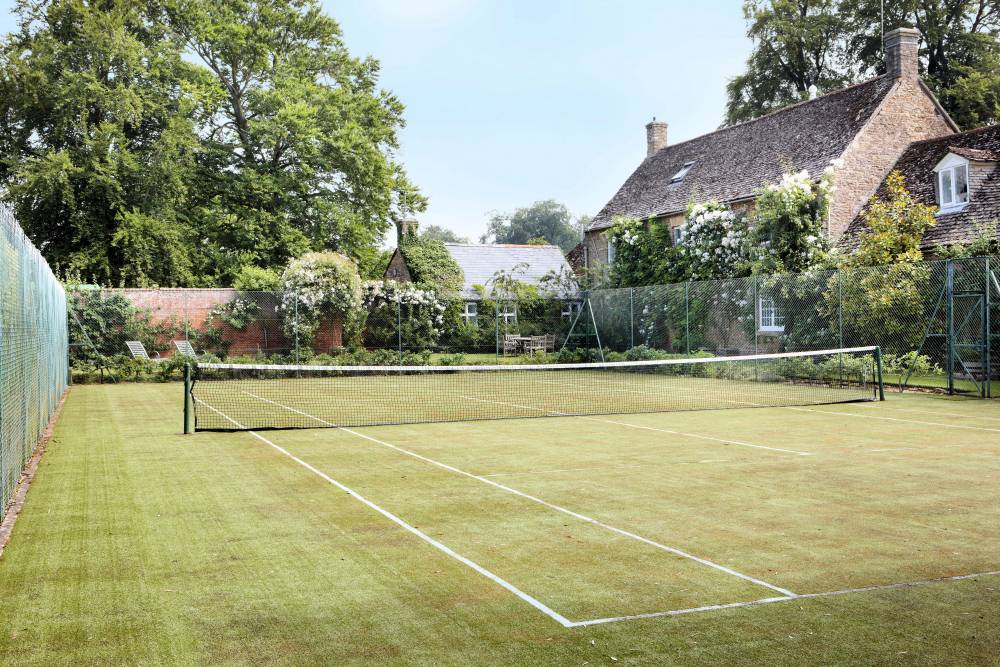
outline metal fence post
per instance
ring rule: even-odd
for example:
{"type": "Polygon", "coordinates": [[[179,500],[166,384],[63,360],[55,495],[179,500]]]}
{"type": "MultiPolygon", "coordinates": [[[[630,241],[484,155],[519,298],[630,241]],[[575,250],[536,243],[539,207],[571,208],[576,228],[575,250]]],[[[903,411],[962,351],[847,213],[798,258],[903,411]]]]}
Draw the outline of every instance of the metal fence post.
{"type": "Polygon", "coordinates": [[[183,430],[184,434],[191,434],[190,415],[190,403],[191,381],[191,366],[187,362],[184,367],[184,380],[183,384],[184,392],[183,414],[184,424],[183,430]]]}
{"type": "Polygon", "coordinates": [[[946,336],[947,356],[946,361],[948,381],[948,395],[954,394],[954,316],[953,307],[954,285],[954,269],[953,260],[946,260],[946,336]]]}
{"type": "Polygon", "coordinates": [[[758,277],[756,273],[752,277],[752,293],[753,305],[752,305],[754,314],[753,318],[754,326],[754,354],[758,354],[758,338],[760,327],[759,317],[760,315],[760,302],[758,294],[758,277]]]}
{"type": "Polygon", "coordinates": [[[984,352],[985,362],[985,369],[984,378],[985,384],[984,391],[984,395],[987,399],[992,397],[991,387],[992,379],[991,351],[992,343],[991,320],[991,306],[992,286],[990,278],[992,274],[991,265],[991,259],[988,255],[985,259],[985,273],[984,277],[985,285],[984,319],[984,340],[985,348],[984,352]]]}
{"type": "Polygon", "coordinates": [[[401,315],[401,295],[397,293],[397,340],[399,360],[399,365],[403,366],[403,349],[402,338],[401,315]]]}
{"type": "Polygon", "coordinates": [[[294,324],[293,328],[294,332],[294,346],[295,362],[297,366],[300,362],[299,339],[299,329],[300,325],[299,318],[299,293],[297,288],[294,293],[294,316],[293,318],[294,324]]]}
{"type": "Polygon", "coordinates": [[[634,287],[629,287],[629,301],[630,329],[630,349],[635,347],[634,330],[634,287]]]}
{"type": "Polygon", "coordinates": [[[685,342],[686,356],[690,356],[691,351],[690,342],[690,325],[689,302],[690,279],[685,284],[684,294],[685,316],[685,342]]]}
{"type": "Polygon", "coordinates": [[[500,345],[499,308],[499,302],[497,299],[495,302],[495,334],[496,354],[496,358],[499,359],[500,357],[500,345]]]}

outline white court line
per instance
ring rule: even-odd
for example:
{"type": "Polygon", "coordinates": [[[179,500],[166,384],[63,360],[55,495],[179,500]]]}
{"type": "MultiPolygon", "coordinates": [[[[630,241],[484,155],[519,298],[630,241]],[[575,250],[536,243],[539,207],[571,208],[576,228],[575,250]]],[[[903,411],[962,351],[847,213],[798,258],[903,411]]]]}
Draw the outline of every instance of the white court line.
{"type": "Polygon", "coordinates": [[[785,409],[809,412],[857,417],[863,418],[933,426],[947,428],[982,431],[1000,433],[1000,429],[971,426],[914,420],[893,417],[859,414],[857,413],[823,410],[813,408],[795,407],[788,407],[785,409]]]}
{"type": "MultiPolygon", "coordinates": [[[[616,527],[580,513],[568,509],[478,475],[464,471],[455,467],[345,427],[337,427],[342,431],[381,445],[449,471],[477,480],[504,491],[539,504],[609,531],[638,541],[653,547],[696,562],[706,566],[780,593],[784,595],[796,595],[788,590],[706,559],[694,555],[677,548],[663,544],[637,534],[616,527]]],[[[248,392],[243,392],[253,397],[313,419],[328,426],[336,426],[335,424],[282,404],[248,392]]]]}
{"type": "MultiPolygon", "coordinates": [[[[952,417],[966,419],[975,419],[995,421],[1000,421],[1000,417],[993,417],[958,413],[935,411],[912,408],[906,408],[889,405],[883,407],[885,409],[922,414],[927,414],[952,417]]],[[[866,407],[879,407],[876,405],[870,406],[866,405],[866,407]]]]}
{"type": "Polygon", "coordinates": [[[711,605],[700,607],[595,619],[574,622],[572,627],[582,627],[617,622],[681,615],[726,609],[758,606],[775,603],[814,598],[820,598],[887,590],[895,590],[947,582],[965,580],[1000,575],[1000,570],[978,573],[921,580],[830,591],[769,598],[753,601],[711,605]]]}
{"type": "MultiPolygon", "coordinates": [[[[573,623],[568,619],[539,601],[490,571],[458,553],[359,494],[256,432],[248,431],[250,435],[258,439],[312,472],[422,540],[502,587],[567,628],[573,627],[573,623]]],[[[204,401],[198,401],[242,430],[246,428],[204,401]]]]}
{"type": "Polygon", "coordinates": [[[597,466],[567,469],[553,469],[539,470],[521,471],[501,472],[481,475],[484,477],[499,477],[550,474],[585,471],[595,471],[624,469],[627,468],[632,469],[646,467],[643,465],[616,465],[612,466],[597,466]]]}
{"type": "Polygon", "coordinates": [[[576,415],[546,410],[530,406],[467,396],[461,396],[461,398],[489,403],[493,403],[532,410],[555,416],[578,416],[585,419],[638,429],[654,431],[686,437],[711,441],[728,444],[792,454],[802,456],[810,456],[814,453],[766,446],[729,439],[716,438],[711,436],[676,431],[665,429],[643,426],[585,415],[576,415]]]}

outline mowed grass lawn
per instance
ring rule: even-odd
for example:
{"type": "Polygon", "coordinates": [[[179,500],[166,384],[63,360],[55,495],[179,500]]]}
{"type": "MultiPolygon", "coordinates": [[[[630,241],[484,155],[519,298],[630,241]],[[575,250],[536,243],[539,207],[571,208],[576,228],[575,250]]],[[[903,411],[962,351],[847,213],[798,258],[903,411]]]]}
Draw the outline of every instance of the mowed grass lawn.
{"type": "Polygon", "coordinates": [[[472,422],[340,430],[324,429],[246,433],[181,434],[179,385],[119,385],[74,387],[0,565],[0,665],[69,665],[616,664],[1000,664],[1000,576],[983,574],[1000,570],[1000,403],[891,393],[888,402],[829,406],[472,422]]]}

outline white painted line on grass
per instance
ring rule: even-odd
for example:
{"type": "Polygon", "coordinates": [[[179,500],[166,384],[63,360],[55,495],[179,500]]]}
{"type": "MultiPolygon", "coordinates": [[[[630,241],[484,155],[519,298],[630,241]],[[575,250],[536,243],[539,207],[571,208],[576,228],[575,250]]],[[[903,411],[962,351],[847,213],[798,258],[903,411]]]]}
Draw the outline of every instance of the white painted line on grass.
{"type": "Polygon", "coordinates": [[[801,411],[863,418],[908,423],[946,428],[991,432],[1000,433],[1000,429],[954,424],[922,421],[884,416],[857,414],[857,413],[825,410],[821,410],[813,408],[795,407],[788,407],[785,409],[801,411]]]}
{"type": "Polygon", "coordinates": [[[810,452],[778,448],[740,441],[684,432],[638,425],[586,415],[574,415],[566,413],[554,412],[530,406],[467,396],[462,396],[461,398],[483,402],[500,404],[532,410],[556,416],[578,416],[585,419],[638,429],[655,431],[685,437],[717,442],[727,444],[780,452],[802,456],[812,456],[810,452]]]}
{"type": "MultiPolygon", "coordinates": [[[[468,567],[502,587],[567,628],[573,627],[573,622],[490,571],[458,553],[386,510],[279,446],[254,431],[247,431],[250,435],[263,442],[375,511],[435,548],[468,567]]],[[[203,401],[198,402],[241,429],[245,427],[215,408],[203,401]]]]}
{"type": "Polygon", "coordinates": [[[481,476],[485,477],[500,477],[557,474],[561,473],[576,472],[597,471],[641,468],[647,466],[641,465],[614,465],[610,466],[597,466],[566,469],[554,469],[504,472],[485,474],[481,476]]]}
{"type": "Polygon", "coordinates": [[[884,409],[921,414],[926,414],[952,417],[964,419],[1000,421],[1000,417],[995,417],[958,413],[926,410],[915,408],[907,408],[890,405],[875,404],[871,406],[867,405],[864,407],[876,408],[881,407],[884,409]]]}
{"type": "Polygon", "coordinates": [[[814,593],[768,598],[752,601],[712,605],[699,607],[595,619],[573,622],[572,627],[583,627],[618,622],[682,615],[737,608],[751,607],[797,600],[828,597],[879,591],[895,590],[928,585],[1000,575],[1000,570],[978,573],[872,586],[814,593]]]}
{"type": "MultiPolygon", "coordinates": [[[[362,433],[345,427],[337,427],[342,431],[386,447],[438,467],[479,481],[504,491],[612,532],[638,541],[656,548],[699,563],[706,566],[780,593],[784,595],[795,595],[791,591],[703,558],[694,555],[677,548],[663,544],[637,534],[616,527],[596,519],[549,502],[482,476],[474,474],[362,433]]],[[[272,404],[300,414],[307,414],[277,402],[246,392],[249,395],[272,404]]],[[[331,426],[335,425],[319,418],[312,418],[331,426]]]]}

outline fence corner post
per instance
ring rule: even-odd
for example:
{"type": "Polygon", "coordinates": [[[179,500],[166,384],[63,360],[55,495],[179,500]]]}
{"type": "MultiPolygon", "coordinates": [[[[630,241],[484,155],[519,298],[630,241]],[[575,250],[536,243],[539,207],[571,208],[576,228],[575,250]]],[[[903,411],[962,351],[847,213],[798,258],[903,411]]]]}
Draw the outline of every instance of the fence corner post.
{"type": "Polygon", "coordinates": [[[876,365],[876,370],[878,390],[878,397],[879,401],[885,401],[884,383],[883,374],[883,361],[882,357],[881,346],[876,346],[874,353],[876,365]]]}

